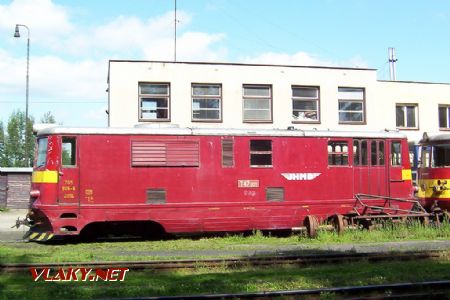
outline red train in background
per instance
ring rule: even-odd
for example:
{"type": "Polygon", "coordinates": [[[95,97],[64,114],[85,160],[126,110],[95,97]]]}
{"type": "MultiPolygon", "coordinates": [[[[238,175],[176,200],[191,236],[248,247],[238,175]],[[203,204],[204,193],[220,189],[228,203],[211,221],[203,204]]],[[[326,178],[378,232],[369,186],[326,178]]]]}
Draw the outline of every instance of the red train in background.
{"type": "Polygon", "coordinates": [[[389,204],[388,213],[409,214],[413,195],[406,137],[396,132],[349,132],[282,130],[253,130],[168,128],[106,128],[102,129],[49,127],[37,132],[36,158],[32,177],[31,208],[24,223],[31,226],[28,236],[31,240],[45,241],[55,236],[65,236],[93,232],[110,225],[118,230],[126,225],[133,225],[144,234],[169,233],[182,233],[288,229],[306,226],[312,236],[318,224],[335,217],[338,227],[348,222],[342,216],[360,217],[361,211],[366,212],[389,204]],[[401,199],[392,205],[391,199],[401,199]]]}

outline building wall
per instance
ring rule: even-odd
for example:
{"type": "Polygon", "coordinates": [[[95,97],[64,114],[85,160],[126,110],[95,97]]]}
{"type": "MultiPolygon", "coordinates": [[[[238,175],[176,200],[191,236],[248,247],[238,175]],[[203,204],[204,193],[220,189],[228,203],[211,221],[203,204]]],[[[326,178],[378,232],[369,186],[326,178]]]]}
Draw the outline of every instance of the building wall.
{"type": "Polygon", "coordinates": [[[29,206],[30,193],[32,168],[0,168],[0,207],[5,208],[28,208],[29,206]]]}
{"type": "MultiPolygon", "coordinates": [[[[450,104],[450,84],[434,84],[424,83],[377,81],[375,69],[366,69],[282,66],[200,63],[186,63],[131,61],[109,61],[109,125],[113,127],[130,127],[139,123],[139,88],[139,82],[160,83],[170,83],[171,101],[170,123],[185,127],[259,128],[286,128],[290,126],[302,129],[323,129],[361,131],[396,130],[396,103],[418,103],[419,125],[418,129],[404,131],[410,139],[419,140],[423,131],[434,132],[439,131],[438,120],[438,104],[450,104]],[[192,110],[191,87],[192,83],[217,83],[222,85],[222,122],[193,122],[191,118],[192,110]],[[242,84],[268,84],[272,86],[273,100],[272,104],[273,116],[271,123],[243,123],[242,84]],[[299,124],[292,121],[292,85],[309,86],[318,86],[320,90],[320,124],[299,124]],[[338,113],[338,87],[348,87],[365,88],[365,124],[359,125],[339,124],[338,113]]],[[[160,124],[162,122],[144,122],[160,124]]]]}

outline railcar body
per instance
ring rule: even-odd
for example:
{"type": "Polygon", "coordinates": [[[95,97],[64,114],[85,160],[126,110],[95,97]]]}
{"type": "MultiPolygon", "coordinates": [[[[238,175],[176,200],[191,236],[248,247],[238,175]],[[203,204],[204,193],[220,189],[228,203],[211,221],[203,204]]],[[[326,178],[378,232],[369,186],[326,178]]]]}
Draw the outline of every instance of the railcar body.
{"type": "MultiPolygon", "coordinates": [[[[364,133],[288,130],[256,130],[159,128],[99,129],[52,127],[37,132],[36,158],[32,179],[32,201],[29,219],[31,224],[30,239],[45,240],[53,236],[77,235],[91,225],[112,222],[149,222],[148,231],[160,229],[168,233],[183,233],[251,230],[256,229],[290,229],[305,225],[310,215],[322,221],[336,214],[344,214],[353,210],[357,193],[410,199],[412,195],[411,172],[408,156],[408,145],[405,136],[394,132],[364,133]]],[[[373,204],[381,200],[372,199],[373,204]]]]}
{"type": "Polygon", "coordinates": [[[421,158],[418,170],[418,197],[425,208],[429,210],[432,210],[436,208],[450,211],[450,134],[442,134],[429,136],[425,133],[423,138],[419,143],[421,150],[421,158]]]}

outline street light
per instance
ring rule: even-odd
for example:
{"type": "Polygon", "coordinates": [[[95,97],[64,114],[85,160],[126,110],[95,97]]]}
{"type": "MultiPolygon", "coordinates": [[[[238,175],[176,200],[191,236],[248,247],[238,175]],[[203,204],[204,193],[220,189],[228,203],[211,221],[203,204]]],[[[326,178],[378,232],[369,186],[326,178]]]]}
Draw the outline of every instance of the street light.
{"type": "Polygon", "coordinates": [[[28,140],[27,136],[28,120],[29,95],[29,60],[30,38],[30,32],[29,28],[25,25],[21,24],[16,24],[15,28],[14,37],[16,38],[20,38],[20,36],[19,27],[23,27],[27,29],[27,60],[26,81],[26,101],[25,122],[25,161],[27,168],[30,164],[28,154],[28,140]]]}
{"type": "Polygon", "coordinates": [[[26,81],[26,106],[25,117],[26,123],[24,124],[27,124],[28,118],[29,95],[29,59],[30,39],[30,32],[29,28],[25,25],[20,24],[16,24],[15,29],[14,37],[16,38],[20,38],[20,36],[19,27],[23,27],[27,29],[27,62],[26,81]]]}

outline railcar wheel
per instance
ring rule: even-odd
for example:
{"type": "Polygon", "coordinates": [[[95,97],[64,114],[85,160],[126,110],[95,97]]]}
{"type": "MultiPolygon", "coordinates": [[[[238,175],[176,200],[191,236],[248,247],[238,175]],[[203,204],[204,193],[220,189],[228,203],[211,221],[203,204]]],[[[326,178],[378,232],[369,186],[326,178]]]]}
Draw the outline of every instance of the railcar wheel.
{"type": "Polygon", "coordinates": [[[305,223],[304,221],[307,230],[308,236],[308,237],[313,238],[317,237],[318,222],[316,217],[311,215],[307,215],[305,219],[305,223]]]}
{"type": "Polygon", "coordinates": [[[344,216],[340,214],[337,214],[333,216],[333,226],[338,234],[339,235],[340,235],[344,232],[345,228],[345,223],[344,216]]]}

